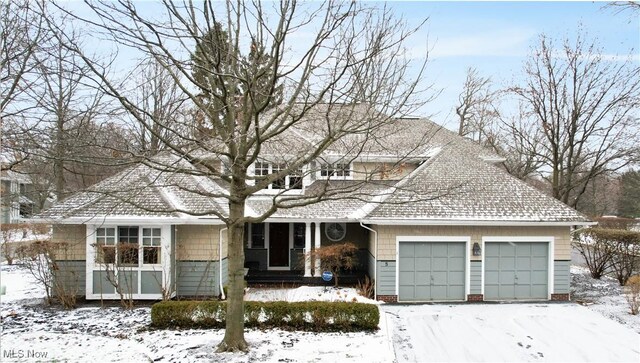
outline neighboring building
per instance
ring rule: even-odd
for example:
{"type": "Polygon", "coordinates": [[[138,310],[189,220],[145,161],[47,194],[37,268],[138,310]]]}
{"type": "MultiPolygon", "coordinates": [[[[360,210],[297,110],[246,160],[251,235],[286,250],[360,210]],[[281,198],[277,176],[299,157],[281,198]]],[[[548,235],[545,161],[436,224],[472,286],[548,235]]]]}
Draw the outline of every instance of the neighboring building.
{"type": "Polygon", "coordinates": [[[0,175],[0,201],[1,217],[0,222],[3,224],[8,224],[21,223],[23,218],[30,218],[36,211],[36,206],[32,199],[34,190],[31,181],[27,175],[8,170],[3,170],[0,175]]]}
{"type": "MultiPolygon", "coordinates": [[[[263,223],[247,226],[245,253],[250,276],[283,274],[285,270],[301,278],[320,275],[319,269],[301,258],[303,251],[348,240],[359,247],[360,269],[375,279],[377,299],[390,301],[569,300],[570,231],[573,226],[592,224],[588,219],[571,208],[512,177],[496,164],[503,160],[491,152],[425,119],[398,119],[391,130],[362,148],[362,152],[345,162],[344,156],[356,138],[333,145],[313,166],[318,172],[308,173],[306,168],[275,182],[248,202],[246,215],[257,215],[271,207],[275,193],[288,185],[290,194],[313,195],[326,186],[348,190],[341,198],[299,207],[279,210],[263,223]]],[[[226,183],[194,174],[199,169],[173,154],[164,153],[144,164],[133,167],[72,196],[37,217],[54,225],[53,240],[67,243],[66,253],[59,255],[61,269],[73,270],[78,291],[89,299],[118,298],[113,281],[126,286],[136,299],[157,299],[163,296],[217,296],[227,280],[226,226],[212,212],[227,214],[226,199],[205,196],[226,194],[226,183]],[[161,171],[168,162],[194,172],[177,174],[161,171]],[[112,266],[116,260],[120,267],[115,273],[112,266]]],[[[273,159],[279,152],[276,147],[264,147],[261,160],[253,168],[254,175],[265,175],[279,166],[273,159]]],[[[313,137],[311,129],[301,132],[292,128],[288,141],[306,142],[313,137]]]]}

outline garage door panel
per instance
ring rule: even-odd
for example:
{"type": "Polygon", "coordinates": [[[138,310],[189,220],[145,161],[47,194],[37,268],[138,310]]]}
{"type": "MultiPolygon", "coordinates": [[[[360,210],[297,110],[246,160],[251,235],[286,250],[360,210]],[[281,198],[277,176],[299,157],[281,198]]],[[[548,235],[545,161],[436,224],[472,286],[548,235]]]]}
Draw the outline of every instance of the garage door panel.
{"type": "Polygon", "coordinates": [[[415,299],[415,297],[414,293],[415,289],[414,286],[402,286],[402,284],[399,288],[399,292],[400,296],[406,297],[407,300],[411,300],[415,299]]]}
{"type": "Polygon", "coordinates": [[[534,299],[547,299],[548,287],[548,250],[549,244],[545,242],[485,242],[485,256],[500,256],[485,258],[484,268],[485,300],[534,299]]]}
{"type": "Polygon", "coordinates": [[[464,300],[465,294],[465,270],[466,244],[462,242],[400,242],[399,247],[399,255],[407,257],[401,259],[399,286],[399,301],[460,300],[464,300]],[[409,255],[406,251],[413,251],[414,255],[409,255]]]}
{"type": "Polygon", "coordinates": [[[531,251],[531,255],[537,257],[548,257],[548,247],[546,244],[540,243],[535,243],[537,244],[532,244],[531,251]]]}
{"type": "Polygon", "coordinates": [[[399,260],[399,271],[402,272],[413,272],[415,269],[414,262],[414,258],[400,257],[399,260]]]}
{"type": "Polygon", "coordinates": [[[413,258],[415,255],[415,246],[412,244],[407,244],[402,246],[399,251],[399,256],[401,260],[404,257],[409,258],[413,258]]]}
{"type": "Polygon", "coordinates": [[[518,266],[518,270],[525,270],[523,269],[529,270],[531,269],[532,261],[531,257],[525,256],[520,256],[516,258],[516,265],[518,266]]]}
{"type": "Polygon", "coordinates": [[[542,270],[546,271],[547,269],[548,262],[548,258],[549,257],[546,256],[542,257],[533,257],[531,260],[531,265],[532,269],[537,270],[542,270]]]}
{"type": "Polygon", "coordinates": [[[416,258],[415,259],[415,270],[418,271],[430,271],[431,269],[431,260],[428,258],[424,258],[418,257],[416,258]]]}
{"type": "Polygon", "coordinates": [[[426,284],[430,284],[431,277],[431,273],[429,272],[416,272],[415,275],[416,276],[415,280],[416,284],[421,284],[419,283],[426,284]]]}
{"type": "Polygon", "coordinates": [[[433,257],[448,257],[448,252],[449,252],[448,248],[447,243],[432,243],[431,246],[431,253],[433,257]]]}

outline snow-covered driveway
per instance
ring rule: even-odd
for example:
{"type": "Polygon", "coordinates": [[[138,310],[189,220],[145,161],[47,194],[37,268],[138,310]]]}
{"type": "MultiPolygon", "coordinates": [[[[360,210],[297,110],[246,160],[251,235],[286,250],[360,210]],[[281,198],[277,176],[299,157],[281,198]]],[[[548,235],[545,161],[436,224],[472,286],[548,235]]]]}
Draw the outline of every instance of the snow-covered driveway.
{"type": "Polygon", "coordinates": [[[382,305],[383,316],[387,321],[398,362],[466,362],[475,361],[507,362],[530,361],[573,362],[640,362],[640,335],[629,328],[584,307],[574,304],[542,304],[471,304],[449,305],[382,305]]]}

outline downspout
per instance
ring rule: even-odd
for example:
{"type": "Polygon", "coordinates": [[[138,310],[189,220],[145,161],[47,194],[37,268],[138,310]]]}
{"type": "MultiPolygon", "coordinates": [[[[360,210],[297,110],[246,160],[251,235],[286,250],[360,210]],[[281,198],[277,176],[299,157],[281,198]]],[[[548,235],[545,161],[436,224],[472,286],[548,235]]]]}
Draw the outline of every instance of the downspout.
{"type": "Polygon", "coordinates": [[[374,300],[377,300],[377,283],[378,285],[377,276],[377,265],[378,243],[378,232],[371,228],[366,226],[360,221],[360,223],[359,221],[361,227],[374,233],[374,274],[373,278],[374,280],[374,300]]]}
{"type": "Polygon", "coordinates": [[[219,236],[219,287],[221,295],[221,299],[225,301],[226,297],[224,291],[222,277],[222,233],[228,229],[227,227],[224,228],[220,229],[219,236]]]}

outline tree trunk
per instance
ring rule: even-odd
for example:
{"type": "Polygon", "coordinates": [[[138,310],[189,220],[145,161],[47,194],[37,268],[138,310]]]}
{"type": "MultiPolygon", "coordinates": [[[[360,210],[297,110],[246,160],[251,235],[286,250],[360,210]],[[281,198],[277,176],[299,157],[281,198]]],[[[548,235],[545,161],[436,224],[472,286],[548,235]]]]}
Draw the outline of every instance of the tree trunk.
{"type": "MultiPolygon", "coordinates": [[[[244,224],[241,222],[244,216],[245,204],[246,199],[234,200],[229,201],[228,246],[228,267],[229,279],[227,293],[227,309],[225,334],[224,338],[217,348],[217,352],[225,352],[248,351],[248,346],[244,337],[244,247],[243,242],[244,224]]],[[[235,180],[231,187],[233,195],[235,180]]]]}

